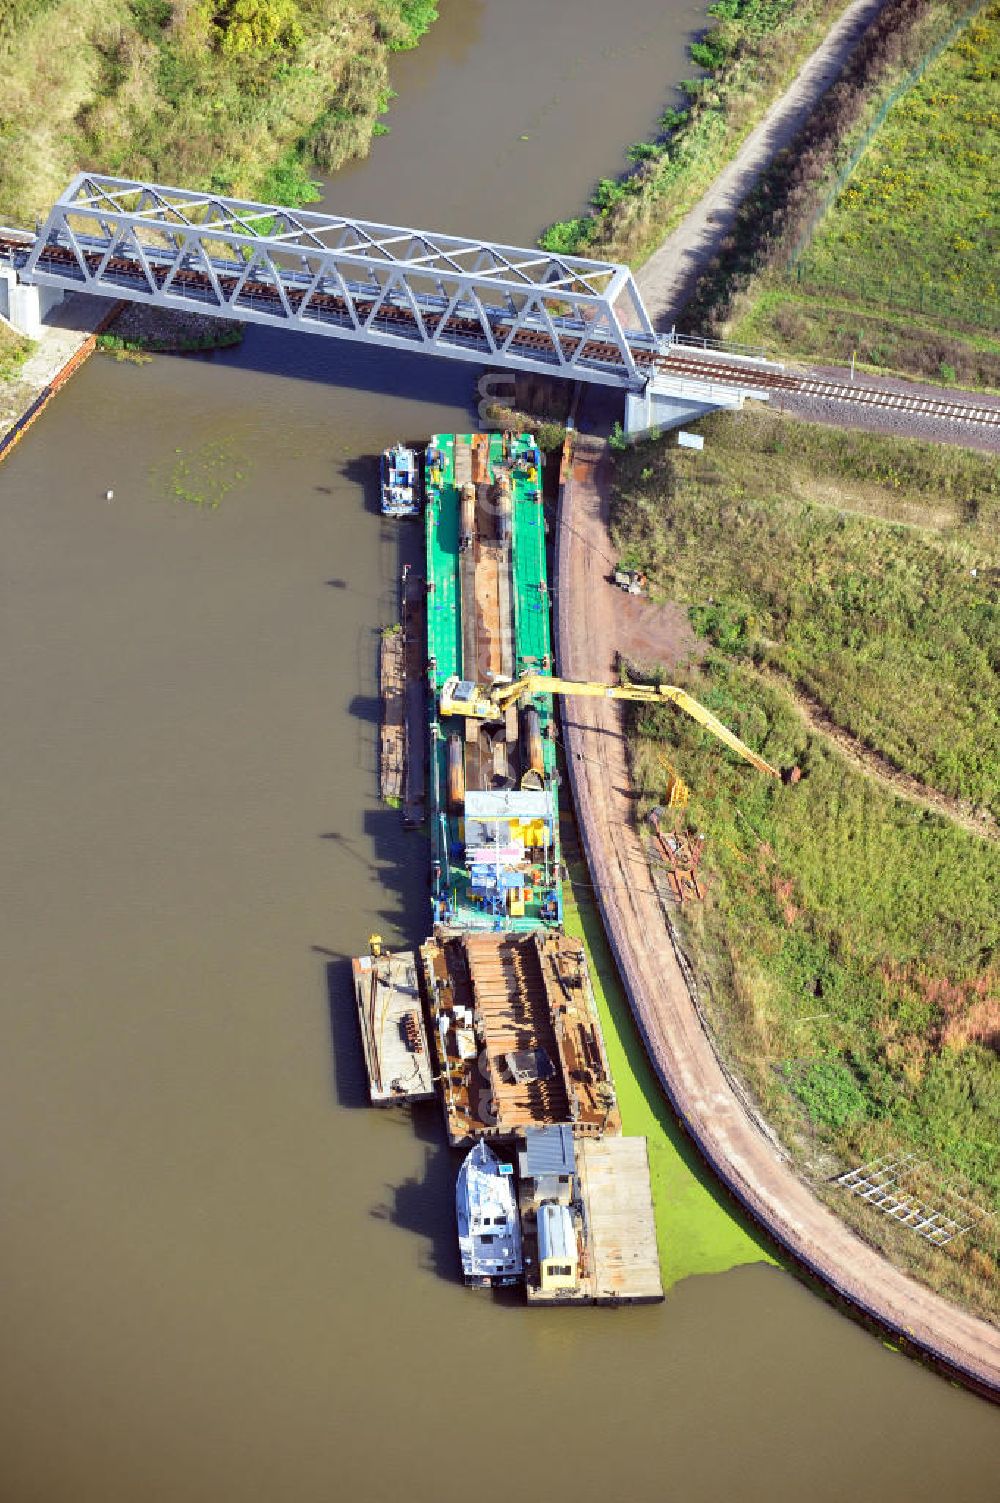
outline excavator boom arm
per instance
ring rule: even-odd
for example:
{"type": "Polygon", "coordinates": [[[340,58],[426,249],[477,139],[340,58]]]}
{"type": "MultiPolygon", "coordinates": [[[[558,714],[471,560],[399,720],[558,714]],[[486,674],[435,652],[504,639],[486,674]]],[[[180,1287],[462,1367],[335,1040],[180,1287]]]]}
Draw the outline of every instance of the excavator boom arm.
{"type": "Polygon", "coordinates": [[[669,699],[692,718],[757,769],[780,780],[782,775],[778,769],[754,752],[744,743],[719,719],[685,691],[674,686],[661,685],[660,689],[664,696],[669,699]]]}
{"type": "Polygon", "coordinates": [[[544,693],[569,697],[597,697],[655,703],[662,702],[664,691],[671,686],[637,685],[609,685],[597,682],[573,681],[541,674],[528,674],[509,684],[491,690],[491,698],[501,710],[523,698],[536,693],[544,693]]]}
{"type": "Polygon", "coordinates": [[[750,749],[719,719],[683,689],[669,684],[649,685],[608,685],[596,682],[579,682],[537,674],[528,674],[508,685],[494,688],[489,696],[500,712],[535,692],[570,697],[597,697],[653,704],[671,702],[755,768],[780,780],[782,776],[778,769],[750,749]]]}

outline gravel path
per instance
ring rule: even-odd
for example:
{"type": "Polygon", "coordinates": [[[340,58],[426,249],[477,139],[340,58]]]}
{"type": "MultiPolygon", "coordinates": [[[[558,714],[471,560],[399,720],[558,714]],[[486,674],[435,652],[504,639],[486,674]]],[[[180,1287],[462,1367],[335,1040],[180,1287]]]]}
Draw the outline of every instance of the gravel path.
{"type": "Polygon", "coordinates": [[[881,9],[886,0],[853,0],[790,85],[744,142],[730,164],[720,174],[706,194],[638,272],[637,281],[648,311],[657,327],[665,331],[673,325],[703,270],[733,227],[738,207],[773,157],[792,140],[843,65],[866,28],[881,9]]]}
{"type": "MultiPolygon", "coordinates": [[[[926,1355],[979,1391],[995,1396],[1000,1390],[1000,1330],[941,1298],[894,1267],[820,1203],[751,1118],[721,1066],[688,985],[657,897],[645,880],[648,864],[631,817],[630,788],[619,705],[600,699],[564,700],[562,717],[571,785],[583,842],[606,929],[645,1046],[663,1088],[683,1124],[719,1178],[788,1253],[848,1303],[891,1331],[904,1347],[926,1355]]],[[[556,640],[559,671],[570,678],[606,677],[615,648],[619,594],[607,580],[609,467],[607,451],[599,441],[580,439],[562,497],[556,549],[556,640]]]]}

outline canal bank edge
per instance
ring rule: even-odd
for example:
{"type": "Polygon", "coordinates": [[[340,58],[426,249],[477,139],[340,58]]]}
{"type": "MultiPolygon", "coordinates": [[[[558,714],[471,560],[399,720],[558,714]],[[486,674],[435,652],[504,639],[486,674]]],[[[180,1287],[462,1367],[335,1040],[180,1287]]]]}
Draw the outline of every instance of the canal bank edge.
{"type": "Polygon", "coordinates": [[[6,420],[0,412],[0,463],[11,452],[56,394],[86,361],[98,346],[100,337],[116,319],[124,306],[122,302],[113,302],[108,310],[104,299],[89,299],[84,295],[76,299],[80,312],[80,328],[44,325],[41,339],[13,380],[5,384],[13,390],[24,387],[24,400],[20,410],[6,420]],[[88,317],[87,306],[94,303],[88,317]]]}
{"type": "MultiPolygon", "coordinates": [[[[820,1203],[754,1121],[723,1070],[693,1000],[657,897],[622,880],[622,874],[646,859],[629,816],[628,775],[623,738],[612,704],[594,700],[564,705],[562,718],[570,783],[582,842],[607,934],[646,1052],[664,1093],[697,1148],[738,1203],[795,1263],[854,1313],[891,1335],[902,1349],[919,1356],[980,1394],[1000,1403],[1000,1330],[942,1299],[895,1268],[820,1203]]],[[[555,558],[555,631],[557,658],[563,675],[584,676],[595,668],[585,653],[606,648],[607,583],[602,576],[603,556],[607,554],[608,452],[603,442],[572,437],[576,453],[562,468],[555,558]],[[588,602],[585,616],[574,607],[577,600],[588,602]]]]}

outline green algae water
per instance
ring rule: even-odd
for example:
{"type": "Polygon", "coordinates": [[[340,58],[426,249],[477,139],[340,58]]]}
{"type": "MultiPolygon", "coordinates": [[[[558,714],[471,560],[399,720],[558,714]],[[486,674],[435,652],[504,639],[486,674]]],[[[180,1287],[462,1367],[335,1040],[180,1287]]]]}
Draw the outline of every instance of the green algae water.
{"type": "Polygon", "coordinates": [[[626,1134],[647,1137],[661,1269],[665,1289],[694,1274],[719,1273],[745,1263],[774,1260],[765,1240],[756,1235],[750,1223],[735,1214],[721,1187],[702,1163],[664,1099],[639,1037],[606,939],[588,873],[577,852],[575,832],[566,846],[572,853],[569,863],[570,880],[563,894],[566,930],[584,939],[590,956],[594,989],[626,1134]]]}
{"type": "MultiPolygon", "coordinates": [[[[0,805],[0,1019],[0,1381],[1,1503],[310,1503],[340,1498],[445,1503],[522,1493],[557,1503],[615,1499],[800,1503],[799,1499],[975,1503],[994,1494],[1000,1439],[996,1412],[889,1350],[771,1265],[675,1148],[652,1134],[664,1264],[673,1286],[663,1306],[630,1310],[528,1310],[467,1291],[460,1285],[453,1205],[455,1168],[437,1106],[396,1114],[368,1109],[348,965],[376,931],[392,946],[422,939],[429,910],[428,845],[376,801],[378,629],[396,616],[399,563],[420,558],[420,523],[387,523],[378,514],[377,457],[389,442],[475,427],[473,367],[254,329],[240,348],[208,358],[158,358],[139,368],[95,356],[66,387],[0,469],[0,805]]],[[[687,64],[684,44],[705,16],[688,4],[443,0],[439,24],[397,67],[390,135],[328,187],[328,203],[354,213],[524,241],[580,206],[593,180],[615,169],[624,143],[648,134],[687,64]]],[[[661,1118],[624,1020],[607,1033],[631,1130],[661,1118]]]]}

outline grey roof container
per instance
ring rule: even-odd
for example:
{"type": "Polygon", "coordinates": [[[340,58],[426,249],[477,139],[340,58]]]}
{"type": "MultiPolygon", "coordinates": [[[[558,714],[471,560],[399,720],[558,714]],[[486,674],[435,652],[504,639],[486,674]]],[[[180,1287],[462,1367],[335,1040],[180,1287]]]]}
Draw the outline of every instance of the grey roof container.
{"type": "Polygon", "coordinates": [[[520,1177],[536,1179],[550,1175],[572,1175],[575,1170],[575,1154],[572,1130],[569,1125],[559,1124],[526,1131],[524,1143],[519,1152],[519,1161],[518,1165],[520,1177]]]}

